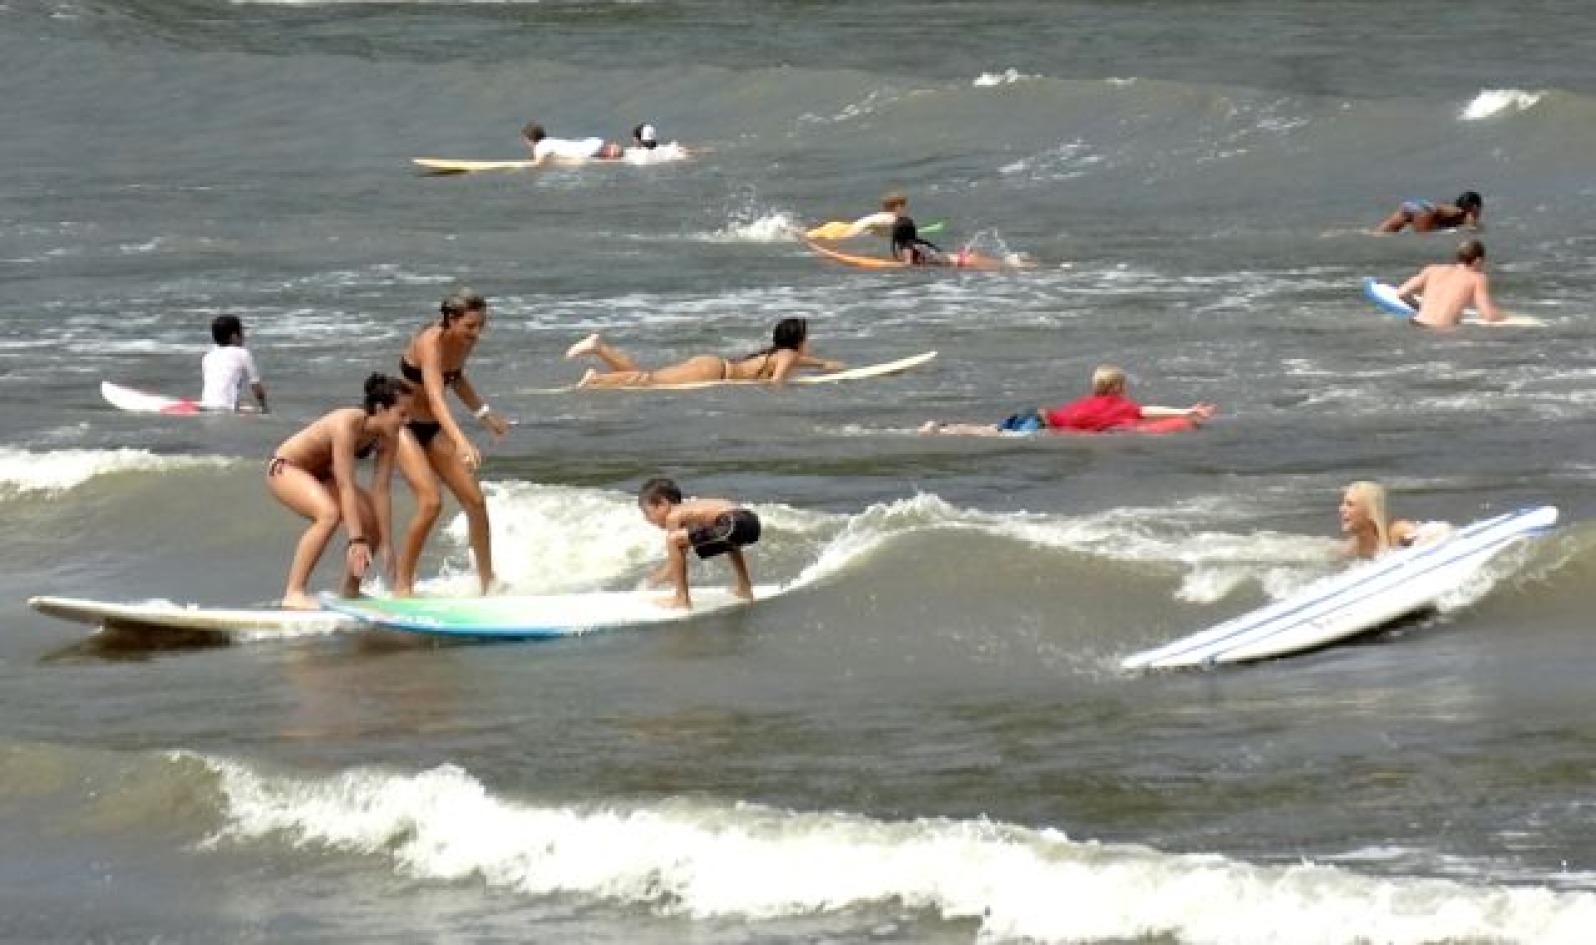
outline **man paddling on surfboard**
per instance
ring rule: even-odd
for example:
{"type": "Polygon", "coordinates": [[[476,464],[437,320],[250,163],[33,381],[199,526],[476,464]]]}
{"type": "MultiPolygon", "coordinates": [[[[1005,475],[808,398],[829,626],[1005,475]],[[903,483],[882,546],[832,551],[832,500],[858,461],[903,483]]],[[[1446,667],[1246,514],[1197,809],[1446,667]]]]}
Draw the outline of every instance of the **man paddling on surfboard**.
{"type": "Polygon", "coordinates": [[[1461,321],[1466,309],[1473,308],[1486,323],[1503,322],[1511,316],[1497,306],[1491,296],[1485,271],[1486,249],[1478,239],[1468,239],[1459,246],[1453,263],[1427,266],[1400,286],[1396,292],[1418,310],[1411,323],[1425,328],[1454,329],[1461,321]]]}
{"type": "Polygon", "coordinates": [[[594,159],[604,159],[613,160],[623,158],[624,152],[620,145],[598,137],[579,139],[550,138],[542,125],[536,122],[529,122],[523,129],[522,135],[531,152],[532,164],[536,166],[552,163],[579,163],[594,159]]]}
{"type": "Polygon", "coordinates": [[[667,607],[690,609],[692,605],[688,586],[686,552],[691,547],[701,560],[726,554],[734,571],[735,583],[730,592],[745,600],[753,600],[753,593],[749,571],[742,548],[758,542],[762,525],[756,514],[730,500],[714,498],[696,498],[685,501],[679,487],[670,479],[661,477],[647,480],[640,489],[638,502],[644,517],[652,524],[664,530],[668,560],[647,578],[650,585],[657,585],[670,581],[674,586],[674,596],[659,601],[667,607]]]}
{"type": "MultiPolygon", "coordinates": [[[[1124,369],[1114,365],[1100,365],[1093,373],[1092,394],[1049,410],[1040,408],[1018,412],[996,424],[956,424],[928,421],[918,431],[925,434],[970,435],[994,435],[1054,431],[1094,433],[1137,429],[1137,425],[1145,421],[1188,421],[1178,427],[1185,429],[1211,417],[1216,409],[1211,404],[1200,403],[1184,408],[1179,408],[1139,404],[1126,395],[1128,380],[1124,369]]],[[[1160,428],[1150,428],[1142,432],[1170,432],[1160,428]]]]}

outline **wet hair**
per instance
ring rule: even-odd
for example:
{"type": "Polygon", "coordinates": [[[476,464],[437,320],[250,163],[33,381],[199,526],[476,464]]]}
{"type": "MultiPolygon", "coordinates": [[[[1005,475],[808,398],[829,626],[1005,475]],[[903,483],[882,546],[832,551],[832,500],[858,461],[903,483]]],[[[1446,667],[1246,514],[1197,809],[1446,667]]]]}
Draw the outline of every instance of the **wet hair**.
{"type": "Polygon", "coordinates": [[[485,297],[469,289],[464,288],[446,297],[440,304],[440,324],[446,328],[456,320],[473,311],[486,312],[487,304],[485,297]]]}
{"type": "Polygon", "coordinates": [[[772,330],[772,344],[743,356],[737,360],[747,360],[760,357],[767,357],[781,350],[790,350],[797,351],[807,339],[807,319],[799,317],[789,317],[779,321],[772,330]]]}
{"type": "Polygon", "coordinates": [[[236,315],[218,315],[211,323],[211,335],[215,344],[222,346],[227,346],[235,344],[235,337],[242,337],[244,329],[242,322],[236,315]]]}
{"type": "Polygon", "coordinates": [[[1468,266],[1477,261],[1483,261],[1486,257],[1486,249],[1483,243],[1476,239],[1468,239],[1459,245],[1456,254],[1457,261],[1468,266]]]}
{"type": "Polygon", "coordinates": [[[908,199],[906,195],[900,191],[892,191],[884,195],[881,201],[881,206],[884,211],[893,211],[908,205],[908,199]]]}
{"type": "Polygon", "coordinates": [[[1483,208],[1483,200],[1480,194],[1475,191],[1470,190],[1464,192],[1456,199],[1455,204],[1458,208],[1466,212],[1477,211],[1483,208]]]}
{"type": "Polygon", "coordinates": [[[529,122],[523,128],[522,133],[523,137],[532,142],[535,143],[547,137],[547,133],[542,125],[536,122],[529,122]]]}
{"type": "Polygon", "coordinates": [[[680,505],[683,500],[682,492],[672,479],[664,477],[654,477],[645,481],[639,489],[638,502],[641,507],[647,507],[662,501],[672,505],[680,505]]]}
{"type": "Polygon", "coordinates": [[[1381,551],[1391,547],[1387,506],[1387,492],[1383,485],[1370,481],[1356,481],[1347,486],[1345,494],[1362,506],[1376,531],[1378,547],[1381,551]]]}
{"type": "Polygon", "coordinates": [[[367,415],[374,415],[379,408],[393,407],[400,397],[412,395],[413,387],[405,380],[380,373],[373,373],[365,380],[364,389],[363,407],[367,415]]]}
{"type": "Polygon", "coordinates": [[[1127,375],[1120,366],[1105,364],[1098,367],[1094,370],[1092,381],[1093,394],[1099,396],[1111,393],[1118,389],[1123,388],[1127,380],[1127,375]]]}
{"type": "Polygon", "coordinates": [[[772,350],[796,350],[801,347],[807,338],[807,319],[799,317],[790,317],[780,320],[774,327],[772,333],[772,350]]]}

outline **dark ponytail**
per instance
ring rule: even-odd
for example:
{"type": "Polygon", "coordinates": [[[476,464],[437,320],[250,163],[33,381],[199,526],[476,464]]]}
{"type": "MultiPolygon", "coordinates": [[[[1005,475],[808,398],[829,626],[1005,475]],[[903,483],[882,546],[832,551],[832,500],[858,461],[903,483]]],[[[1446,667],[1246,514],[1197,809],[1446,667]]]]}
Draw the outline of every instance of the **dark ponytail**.
{"type": "Polygon", "coordinates": [[[363,406],[367,415],[374,415],[378,409],[392,407],[400,397],[411,395],[412,386],[406,381],[380,373],[373,373],[365,380],[363,406]]]}
{"type": "Polygon", "coordinates": [[[773,329],[771,345],[745,356],[744,360],[751,358],[771,355],[780,350],[790,350],[797,351],[807,339],[807,319],[799,317],[790,317],[780,320],[773,329]]]}

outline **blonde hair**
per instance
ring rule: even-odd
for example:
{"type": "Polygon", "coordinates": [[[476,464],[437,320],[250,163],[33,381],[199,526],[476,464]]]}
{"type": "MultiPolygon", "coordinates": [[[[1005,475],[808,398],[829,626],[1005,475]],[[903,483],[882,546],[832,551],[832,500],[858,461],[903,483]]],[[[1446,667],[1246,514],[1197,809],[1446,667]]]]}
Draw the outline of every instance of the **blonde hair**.
{"type": "Polygon", "coordinates": [[[1379,551],[1391,548],[1390,525],[1387,510],[1387,492],[1383,485],[1370,481],[1356,481],[1347,486],[1346,493],[1363,506],[1369,519],[1375,527],[1379,551]]]}
{"type": "Polygon", "coordinates": [[[1098,396],[1112,393],[1125,386],[1127,378],[1125,371],[1118,366],[1105,364],[1097,367],[1093,373],[1092,382],[1093,394],[1098,396]]]}

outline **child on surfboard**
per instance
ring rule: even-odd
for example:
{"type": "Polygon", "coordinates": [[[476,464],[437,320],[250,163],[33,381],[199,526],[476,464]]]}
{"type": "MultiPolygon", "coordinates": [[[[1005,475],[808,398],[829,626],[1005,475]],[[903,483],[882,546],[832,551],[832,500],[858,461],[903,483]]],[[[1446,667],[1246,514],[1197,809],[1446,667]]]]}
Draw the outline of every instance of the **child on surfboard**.
{"type": "Polygon", "coordinates": [[[240,390],[247,384],[255,399],[259,413],[268,413],[267,394],[252,355],[244,345],[244,325],[236,315],[221,315],[213,319],[210,330],[215,346],[203,356],[201,365],[203,381],[201,404],[203,409],[233,412],[239,410],[240,390]]]}
{"type": "Polygon", "coordinates": [[[1008,433],[1030,433],[1051,430],[1079,432],[1103,432],[1130,427],[1143,420],[1182,419],[1195,423],[1211,418],[1215,409],[1212,404],[1200,403],[1182,408],[1138,404],[1127,396],[1128,380],[1125,370],[1117,366],[1105,364],[1096,367],[1092,380],[1092,394],[1049,410],[1040,408],[1019,412],[996,424],[949,424],[930,420],[919,429],[922,434],[997,435],[1008,433]]]}
{"type": "Polygon", "coordinates": [[[333,410],[277,446],[266,468],[267,490],[284,506],[312,522],[296,544],[281,605],[285,609],[317,609],[317,603],[305,588],[319,559],[340,524],[348,531],[344,573],[340,593],[348,598],[359,594],[361,580],[372,563],[374,551],[391,564],[392,517],[390,483],[403,430],[412,404],[412,387],[405,381],[375,372],[366,379],[362,405],[333,410]],[[357,482],[357,461],[375,453],[376,463],[369,493],[357,482]]]}
{"type": "Polygon", "coordinates": [[[729,381],[753,381],[780,385],[799,367],[812,367],[824,370],[841,370],[844,363],[811,356],[808,352],[807,319],[793,317],[782,320],[773,328],[771,346],[741,357],[727,358],[716,355],[699,355],[673,365],[646,371],[625,352],[610,345],[596,332],[573,345],[565,353],[568,360],[591,354],[610,369],[604,373],[590,367],[576,386],[580,388],[649,387],[729,381]]]}
{"type": "Polygon", "coordinates": [[[640,488],[638,502],[645,519],[665,531],[666,561],[648,577],[648,583],[653,586],[669,582],[674,586],[674,596],[659,600],[663,606],[681,609],[691,609],[686,553],[690,547],[701,560],[726,555],[736,576],[731,593],[745,600],[753,600],[752,584],[743,548],[756,543],[761,535],[761,522],[755,513],[727,499],[697,497],[686,501],[675,481],[662,477],[648,479],[640,488]]]}

